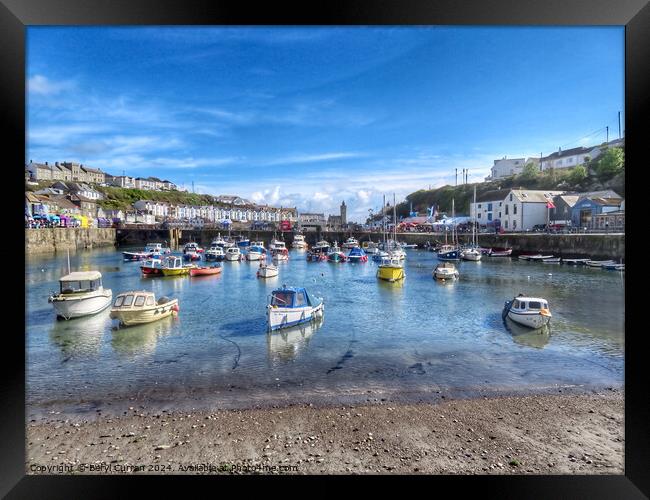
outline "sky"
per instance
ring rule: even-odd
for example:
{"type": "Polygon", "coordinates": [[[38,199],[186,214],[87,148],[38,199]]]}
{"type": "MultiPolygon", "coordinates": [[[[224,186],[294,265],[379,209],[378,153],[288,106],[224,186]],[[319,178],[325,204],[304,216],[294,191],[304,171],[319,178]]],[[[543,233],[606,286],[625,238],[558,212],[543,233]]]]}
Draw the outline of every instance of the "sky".
{"type": "Polygon", "coordinates": [[[364,221],[371,210],[378,211],[384,195],[402,200],[409,192],[455,183],[455,170],[469,169],[469,182],[479,182],[488,174],[495,158],[540,157],[561,149],[599,144],[605,140],[607,125],[610,140],[618,137],[618,111],[624,124],[624,27],[378,27],[245,27],[223,26],[189,27],[31,27],[27,28],[27,162],[77,161],[115,175],[155,176],[207,195],[232,194],[275,206],[297,207],[299,211],[337,214],[342,200],[348,207],[348,220],[364,221]]]}

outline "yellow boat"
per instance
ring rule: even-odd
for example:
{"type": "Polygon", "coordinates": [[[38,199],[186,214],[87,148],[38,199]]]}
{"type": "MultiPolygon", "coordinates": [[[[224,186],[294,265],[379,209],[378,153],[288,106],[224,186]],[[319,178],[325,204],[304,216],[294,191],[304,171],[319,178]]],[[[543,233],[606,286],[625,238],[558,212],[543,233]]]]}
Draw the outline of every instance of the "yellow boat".
{"type": "Polygon", "coordinates": [[[394,282],[405,278],[405,274],[403,266],[401,262],[397,259],[392,259],[388,258],[383,260],[378,267],[377,278],[391,282],[394,282]]]}
{"type": "Polygon", "coordinates": [[[163,276],[176,276],[189,275],[190,269],[196,266],[192,265],[184,265],[181,257],[175,256],[168,256],[165,260],[161,269],[163,276]]]}
{"type": "Polygon", "coordinates": [[[147,323],[177,314],[179,310],[178,299],[171,299],[166,297],[162,297],[156,301],[154,292],[144,291],[131,291],[118,294],[110,313],[110,318],[119,320],[120,324],[128,326],[147,323]]]}

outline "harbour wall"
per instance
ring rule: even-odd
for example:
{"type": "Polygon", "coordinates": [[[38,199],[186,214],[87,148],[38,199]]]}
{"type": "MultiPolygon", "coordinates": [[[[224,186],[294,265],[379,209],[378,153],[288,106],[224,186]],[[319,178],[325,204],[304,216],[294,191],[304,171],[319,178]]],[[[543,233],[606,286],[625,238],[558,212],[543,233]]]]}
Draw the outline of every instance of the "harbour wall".
{"type": "Polygon", "coordinates": [[[116,246],[116,230],[112,228],[40,228],[38,229],[25,229],[25,244],[26,254],[52,254],[68,250],[89,249],[97,247],[116,246]]]}
{"type": "MultiPolygon", "coordinates": [[[[624,233],[602,234],[549,234],[541,233],[511,234],[484,234],[477,234],[478,244],[485,247],[512,247],[514,256],[521,253],[538,252],[564,257],[603,259],[625,259],[625,237],[624,233]]],[[[203,246],[207,246],[219,234],[226,236],[227,232],[216,230],[185,230],[141,229],[117,229],[115,237],[118,246],[143,245],[150,241],[156,241],[182,245],[189,241],[194,241],[203,246]]],[[[332,242],[337,240],[341,245],[348,237],[353,236],[361,242],[370,240],[377,242],[382,239],[382,234],[377,232],[305,232],[305,240],[311,245],[322,239],[332,242]]],[[[422,246],[427,242],[438,244],[444,242],[444,235],[437,233],[398,233],[398,240],[422,246]]],[[[293,241],[293,233],[289,232],[282,233],[270,231],[233,231],[231,235],[243,235],[252,240],[262,240],[268,243],[273,237],[281,237],[289,246],[293,241]]],[[[462,243],[470,243],[471,234],[461,234],[458,239],[462,243]]]]}

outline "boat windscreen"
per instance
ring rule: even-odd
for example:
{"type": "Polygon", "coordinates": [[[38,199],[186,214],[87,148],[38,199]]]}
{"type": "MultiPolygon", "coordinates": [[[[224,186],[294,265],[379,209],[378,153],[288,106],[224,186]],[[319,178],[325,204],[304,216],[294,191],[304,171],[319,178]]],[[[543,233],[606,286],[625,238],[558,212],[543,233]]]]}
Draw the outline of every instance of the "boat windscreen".
{"type": "Polygon", "coordinates": [[[292,306],[293,302],[293,298],[294,292],[277,291],[279,292],[273,292],[271,305],[274,306],[284,307],[288,307],[292,306]]]}
{"type": "Polygon", "coordinates": [[[60,282],[61,293],[71,293],[83,291],[89,291],[96,290],[98,286],[99,280],[82,280],[80,281],[70,281],[60,282]]]}

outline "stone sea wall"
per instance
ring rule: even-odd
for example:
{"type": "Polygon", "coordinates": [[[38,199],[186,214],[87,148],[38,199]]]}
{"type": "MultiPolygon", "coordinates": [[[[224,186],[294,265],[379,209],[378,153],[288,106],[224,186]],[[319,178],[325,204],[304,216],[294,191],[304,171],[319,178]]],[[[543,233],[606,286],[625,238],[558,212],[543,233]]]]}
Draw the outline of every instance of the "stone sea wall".
{"type": "Polygon", "coordinates": [[[40,229],[25,229],[25,242],[26,254],[39,254],[63,252],[67,250],[89,249],[97,247],[114,246],[116,242],[116,230],[112,228],[42,228],[40,229]]]}

